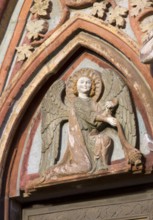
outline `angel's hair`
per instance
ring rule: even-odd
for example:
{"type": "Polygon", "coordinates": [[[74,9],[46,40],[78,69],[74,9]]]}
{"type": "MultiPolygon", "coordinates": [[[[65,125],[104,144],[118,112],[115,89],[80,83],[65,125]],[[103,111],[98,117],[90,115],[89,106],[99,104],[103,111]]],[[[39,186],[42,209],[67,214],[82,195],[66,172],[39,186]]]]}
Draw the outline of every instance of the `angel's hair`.
{"type": "Polygon", "coordinates": [[[95,99],[94,100],[98,101],[97,100],[100,96],[101,95],[103,90],[103,86],[100,74],[99,72],[93,69],[89,68],[82,68],[71,75],[67,82],[66,91],[67,95],[71,100],[72,96],[72,95],[77,96],[78,96],[77,85],[78,80],[82,77],[86,77],[90,79],[91,81],[91,89],[89,95],[89,97],[91,97],[95,99]]]}

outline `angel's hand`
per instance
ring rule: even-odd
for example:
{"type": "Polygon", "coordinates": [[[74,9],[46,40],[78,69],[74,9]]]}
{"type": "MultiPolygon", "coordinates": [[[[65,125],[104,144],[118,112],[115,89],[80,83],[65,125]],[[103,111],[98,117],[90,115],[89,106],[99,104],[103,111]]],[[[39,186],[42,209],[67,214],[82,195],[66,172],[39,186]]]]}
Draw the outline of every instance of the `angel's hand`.
{"type": "Polygon", "coordinates": [[[107,117],[106,122],[112,126],[115,126],[113,127],[117,126],[117,119],[113,117],[107,117]]]}
{"type": "Polygon", "coordinates": [[[105,104],[105,107],[108,109],[112,109],[113,108],[118,104],[118,100],[114,98],[113,100],[109,101],[108,100],[105,104]]]}
{"type": "Polygon", "coordinates": [[[113,101],[108,101],[105,103],[105,107],[108,109],[110,109],[114,107],[114,105],[113,101]]]}

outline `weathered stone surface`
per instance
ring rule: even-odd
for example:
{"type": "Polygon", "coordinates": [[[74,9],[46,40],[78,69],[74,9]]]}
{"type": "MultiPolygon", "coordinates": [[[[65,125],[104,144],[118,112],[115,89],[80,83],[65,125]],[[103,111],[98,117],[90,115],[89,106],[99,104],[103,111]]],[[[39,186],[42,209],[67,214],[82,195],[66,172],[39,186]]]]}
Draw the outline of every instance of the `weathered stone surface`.
{"type": "MultiPolygon", "coordinates": [[[[107,0],[99,2],[95,0],[90,1],[88,0],[79,1],[67,0],[60,0],[55,3],[51,4],[49,0],[45,1],[39,0],[25,0],[21,10],[16,21],[10,20],[15,23],[16,28],[9,32],[13,35],[9,44],[7,41],[8,48],[2,63],[0,75],[0,88],[1,92],[0,107],[0,124],[1,128],[0,151],[0,181],[5,185],[3,176],[7,165],[8,169],[7,187],[6,192],[11,193],[5,197],[14,196],[20,196],[20,189],[24,189],[28,181],[37,178],[39,173],[32,173],[33,168],[29,165],[31,150],[37,143],[34,139],[39,139],[41,135],[37,128],[40,127],[42,122],[39,105],[48,88],[52,85],[53,82],[60,78],[65,82],[75,71],[79,70],[80,63],[88,57],[91,61],[89,67],[85,61],[84,62],[82,68],[94,68],[98,64],[97,71],[101,68],[114,70],[117,76],[121,77],[129,89],[133,101],[134,111],[137,119],[136,130],[133,134],[132,125],[135,125],[130,119],[130,112],[123,111],[122,117],[127,122],[122,126],[126,136],[128,136],[128,130],[132,131],[133,136],[137,135],[136,148],[143,149],[145,165],[145,173],[152,173],[153,159],[152,151],[153,127],[153,99],[152,68],[148,65],[142,64],[139,57],[140,49],[145,36],[147,36],[152,26],[144,26],[152,20],[153,11],[151,1],[121,1],[107,0]],[[42,26],[37,25],[39,30],[32,32],[32,28],[28,28],[27,23],[34,21],[38,22],[44,19],[44,22],[42,26]],[[22,52],[21,61],[17,63],[16,47],[20,48],[20,53],[22,52]],[[31,50],[25,53],[20,47],[25,44],[31,50]],[[54,21],[51,23],[52,15],[52,7],[54,7],[54,21]],[[98,8],[92,14],[92,11],[97,4],[98,8]],[[11,159],[8,163],[8,154],[11,159]],[[59,9],[56,17],[56,10],[59,9]],[[103,3],[101,8],[99,3],[103,3]]],[[[108,175],[118,173],[127,172],[131,167],[124,161],[124,153],[120,151],[118,158],[119,161],[113,160],[108,175]]],[[[78,172],[74,178],[65,176],[62,181],[70,182],[93,178],[93,176],[84,173],[82,177],[78,172]]],[[[146,56],[142,57],[152,63],[152,58],[150,58],[152,44],[149,37],[149,46],[145,45],[141,52],[146,56]]],[[[129,153],[131,165],[135,161],[135,157],[129,153]]],[[[107,172],[105,170],[96,177],[105,176],[107,172]]],[[[117,128],[112,134],[111,139],[117,135],[117,128]]],[[[119,137],[115,139],[115,147],[119,142],[119,137]]],[[[62,135],[66,136],[66,130],[64,127],[62,135]]],[[[136,144],[130,137],[128,142],[136,144]]],[[[99,150],[98,146],[95,154],[99,156],[99,150]]],[[[129,103],[127,98],[120,103],[124,105],[124,101],[129,103]]],[[[39,164],[40,156],[36,163],[39,164]]],[[[45,184],[50,184],[49,179],[45,184]]],[[[65,96],[63,91],[62,97],[66,97],[65,96]]],[[[106,133],[110,135],[111,131],[106,133]]],[[[59,161],[63,158],[60,156],[59,161]]]]}
{"type": "Polygon", "coordinates": [[[135,220],[144,220],[151,219],[153,214],[151,208],[153,201],[148,194],[149,198],[150,199],[148,199],[146,194],[141,194],[141,193],[136,196],[132,195],[117,196],[116,198],[101,199],[84,202],[63,205],[56,207],[50,206],[46,208],[46,207],[39,206],[37,207],[33,207],[33,209],[25,209],[23,212],[24,220],[27,220],[32,218],[35,220],[35,219],[39,220],[43,219],[43,220],[51,218],[56,219],[66,219],[64,220],[72,219],[76,220],[77,219],[81,219],[85,220],[90,219],[97,219],[112,220],[112,219],[116,220],[120,219],[135,220]]]}

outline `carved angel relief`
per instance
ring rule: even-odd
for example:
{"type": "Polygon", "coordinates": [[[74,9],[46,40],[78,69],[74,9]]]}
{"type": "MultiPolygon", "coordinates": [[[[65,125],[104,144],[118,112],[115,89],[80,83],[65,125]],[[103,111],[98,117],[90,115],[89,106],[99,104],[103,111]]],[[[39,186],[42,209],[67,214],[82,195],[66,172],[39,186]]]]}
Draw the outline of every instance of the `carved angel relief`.
{"type": "Polygon", "coordinates": [[[152,49],[153,41],[153,29],[148,35],[148,37],[145,41],[143,46],[142,47],[140,51],[140,58],[141,62],[148,64],[146,63],[152,63],[153,61],[153,53],[152,49]]]}
{"type": "Polygon", "coordinates": [[[85,68],[87,69],[81,69],[70,76],[66,84],[61,80],[56,81],[49,89],[42,103],[42,138],[43,142],[41,164],[40,163],[41,176],[37,183],[50,181],[55,177],[79,174],[90,174],[110,169],[109,168],[110,149],[112,148],[113,142],[107,131],[110,129],[115,129],[119,138],[127,160],[129,164],[133,167],[140,169],[142,168],[142,154],[135,148],[136,140],[136,128],[135,117],[128,89],[124,82],[111,70],[107,69],[100,73],[92,69],[85,68]],[[68,139],[65,152],[62,158],[58,157],[61,153],[60,141],[61,137],[60,132],[62,124],[68,120],[68,139]]]}

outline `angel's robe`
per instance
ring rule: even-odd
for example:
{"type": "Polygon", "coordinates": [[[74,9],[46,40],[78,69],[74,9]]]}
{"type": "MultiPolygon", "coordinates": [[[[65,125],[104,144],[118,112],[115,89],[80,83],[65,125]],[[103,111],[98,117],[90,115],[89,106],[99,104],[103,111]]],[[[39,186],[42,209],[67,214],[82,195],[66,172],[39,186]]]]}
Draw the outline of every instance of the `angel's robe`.
{"type": "Polygon", "coordinates": [[[56,165],[53,171],[58,174],[75,174],[88,172],[93,168],[94,158],[93,158],[96,153],[97,152],[95,151],[100,152],[101,142],[99,141],[101,138],[105,138],[106,139],[105,135],[102,136],[98,130],[97,129],[103,122],[99,123],[96,121],[96,117],[99,112],[99,108],[97,103],[92,100],[92,98],[84,99],[77,97],[74,103],[73,107],[71,107],[69,114],[69,121],[68,140],[68,144],[66,154],[63,159],[60,163],[56,165]],[[98,146],[95,146],[96,143],[98,143],[98,146]]]}

